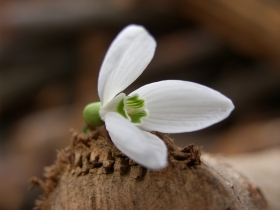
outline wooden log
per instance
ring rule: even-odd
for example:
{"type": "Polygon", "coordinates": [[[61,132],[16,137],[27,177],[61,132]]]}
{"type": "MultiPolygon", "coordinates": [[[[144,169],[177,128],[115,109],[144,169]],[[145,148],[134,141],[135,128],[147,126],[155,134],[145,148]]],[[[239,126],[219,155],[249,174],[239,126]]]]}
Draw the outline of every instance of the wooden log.
{"type": "Polygon", "coordinates": [[[266,208],[266,203],[259,190],[256,186],[248,182],[248,180],[233,169],[216,158],[205,155],[201,163],[200,156],[200,150],[191,145],[183,149],[177,147],[169,137],[156,133],[167,145],[169,152],[169,163],[168,167],[160,171],[154,171],[148,170],[132,161],[119,151],[112,143],[104,127],[92,131],[89,135],[74,133],[72,145],[58,153],[58,158],[54,165],[46,168],[45,182],[35,179],[35,183],[40,185],[44,190],[44,194],[36,202],[36,209],[156,209],[253,209],[262,209],[266,208]]]}

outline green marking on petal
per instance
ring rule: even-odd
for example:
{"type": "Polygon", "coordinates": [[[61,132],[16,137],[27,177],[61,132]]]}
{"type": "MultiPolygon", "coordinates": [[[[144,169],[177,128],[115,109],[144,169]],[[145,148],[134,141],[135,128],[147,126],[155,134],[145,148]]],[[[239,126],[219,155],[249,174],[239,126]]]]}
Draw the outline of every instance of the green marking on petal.
{"type": "Polygon", "coordinates": [[[126,114],[125,109],[124,100],[121,100],[118,105],[117,108],[117,112],[127,119],[128,118],[126,114]]]}
{"type": "Polygon", "coordinates": [[[145,100],[141,99],[139,99],[137,95],[135,96],[131,97],[133,98],[128,98],[126,101],[126,108],[129,109],[138,109],[144,107],[145,103],[145,100]]]}
{"type": "Polygon", "coordinates": [[[143,118],[148,116],[148,111],[146,107],[146,102],[144,99],[140,98],[139,99],[139,95],[127,96],[126,97],[124,93],[121,93],[118,95],[109,102],[105,107],[101,107],[101,108],[99,112],[101,119],[109,112],[116,112],[118,113],[125,118],[135,124],[142,124],[142,120],[143,118]]]}
{"type": "Polygon", "coordinates": [[[146,108],[146,104],[144,99],[140,99],[138,95],[136,95],[129,98],[130,97],[128,97],[125,102],[126,110],[128,115],[131,119],[131,122],[137,124],[142,124],[142,118],[147,117],[148,115],[147,111],[145,110],[146,108]]]}
{"type": "Polygon", "coordinates": [[[143,117],[147,117],[148,116],[146,111],[144,110],[142,111],[141,111],[135,114],[131,115],[130,114],[131,120],[131,122],[136,124],[140,124],[142,123],[142,119],[143,117]]]}

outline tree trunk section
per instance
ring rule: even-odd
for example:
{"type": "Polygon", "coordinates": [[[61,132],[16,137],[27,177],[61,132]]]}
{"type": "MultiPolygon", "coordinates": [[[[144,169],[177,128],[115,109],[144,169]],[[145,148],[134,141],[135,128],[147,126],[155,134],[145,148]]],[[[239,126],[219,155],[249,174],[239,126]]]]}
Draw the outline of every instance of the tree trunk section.
{"type": "Polygon", "coordinates": [[[37,200],[35,209],[49,210],[64,209],[131,209],[135,210],[140,209],[170,209],[174,210],[179,209],[223,209],[227,210],[242,209],[265,209],[267,205],[262,195],[257,187],[247,181],[247,179],[217,158],[204,154],[200,160],[200,150],[192,145],[182,149],[174,145],[173,140],[158,133],[153,133],[162,139],[168,147],[169,153],[169,163],[168,167],[160,171],[154,171],[148,170],[132,161],[123,154],[112,144],[109,136],[104,127],[93,130],[89,135],[73,133],[73,138],[72,145],[62,151],[58,152],[57,160],[54,165],[46,168],[45,177],[45,181],[38,180],[37,182],[44,190],[44,194],[37,200]]]}

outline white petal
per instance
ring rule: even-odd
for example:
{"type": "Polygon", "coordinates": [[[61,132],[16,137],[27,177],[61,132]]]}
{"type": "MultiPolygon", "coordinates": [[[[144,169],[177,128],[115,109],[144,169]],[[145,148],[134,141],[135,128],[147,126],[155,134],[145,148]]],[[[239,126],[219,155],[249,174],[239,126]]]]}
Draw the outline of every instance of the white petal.
{"type": "Polygon", "coordinates": [[[153,37],[141,26],[134,25],[130,25],[123,29],[118,35],[112,43],[108,50],[102,65],[99,76],[98,85],[98,91],[101,102],[104,106],[106,104],[119,93],[129,86],[133,82],[138,78],[147,66],[151,60],[153,56],[155,51],[156,43],[153,37]]]}
{"type": "Polygon", "coordinates": [[[150,169],[157,170],[164,168],[167,164],[167,149],[165,143],[160,139],[156,136],[147,132],[141,130],[117,113],[110,112],[106,114],[105,119],[106,129],[107,129],[112,140],[118,149],[130,158],[136,162],[150,169]]]}
{"type": "Polygon", "coordinates": [[[167,80],[146,85],[129,94],[131,95],[138,93],[140,97],[145,99],[147,103],[147,108],[149,111],[149,117],[143,119],[143,123],[140,127],[143,129],[151,131],[157,131],[167,133],[175,133],[195,131],[209,126],[222,120],[227,117],[234,108],[234,106],[230,99],[218,92],[205,86],[190,82],[174,80],[167,80]]]}

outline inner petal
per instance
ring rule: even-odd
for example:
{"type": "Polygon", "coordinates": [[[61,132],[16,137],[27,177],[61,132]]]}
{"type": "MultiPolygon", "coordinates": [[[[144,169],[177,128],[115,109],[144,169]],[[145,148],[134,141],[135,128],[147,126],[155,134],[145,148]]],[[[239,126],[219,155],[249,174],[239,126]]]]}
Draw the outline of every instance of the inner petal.
{"type": "Polygon", "coordinates": [[[148,110],[146,106],[146,102],[145,99],[139,98],[139,94],[135,94],[131,96],[127,96],[125,100],[125,108],[126,112],[130,119],[132,123],[140,125],[142,124],[142,118],[148,117],[148,110]]]}
{"type": "Polygon", "coordinates": [[[143,118],[148,117],[148,113],[149,113],[147,108],[145,99],[141,98],[139,98],[139,94],[135,94],[131,96],[127,96],[123,93],[121,93],[104,106],[100,108],[100,112],[99,113],[102,120],[104,120],[105,116],[108,112],[116,112],[128,120],[137,125],[141,125],[143,123],[142,120],[143,118]]]}

